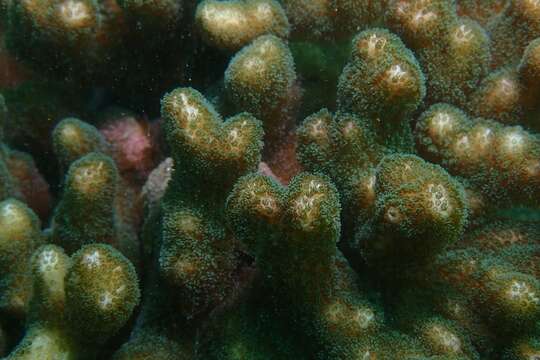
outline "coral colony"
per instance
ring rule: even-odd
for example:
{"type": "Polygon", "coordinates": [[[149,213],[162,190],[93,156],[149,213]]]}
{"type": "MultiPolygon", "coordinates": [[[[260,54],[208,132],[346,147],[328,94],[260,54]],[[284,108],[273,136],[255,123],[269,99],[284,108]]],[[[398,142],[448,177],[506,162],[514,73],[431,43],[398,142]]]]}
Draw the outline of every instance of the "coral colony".
{"type": "Polygon", "coordinates": [[[0,0],[0,356],[9,360],[175,360],[540,360],[540,0],[0,0]]]}

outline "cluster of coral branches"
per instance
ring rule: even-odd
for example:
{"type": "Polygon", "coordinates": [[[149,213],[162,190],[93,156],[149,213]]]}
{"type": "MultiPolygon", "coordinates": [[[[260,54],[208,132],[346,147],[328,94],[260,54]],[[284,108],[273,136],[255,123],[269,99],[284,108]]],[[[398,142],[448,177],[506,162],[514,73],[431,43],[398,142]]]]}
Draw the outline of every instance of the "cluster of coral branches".
{"type": "Polygon", "coordinates": [[[540,360],[540,0],[0,0],[0,356],[10,360],[176,360],[540,360]]]}

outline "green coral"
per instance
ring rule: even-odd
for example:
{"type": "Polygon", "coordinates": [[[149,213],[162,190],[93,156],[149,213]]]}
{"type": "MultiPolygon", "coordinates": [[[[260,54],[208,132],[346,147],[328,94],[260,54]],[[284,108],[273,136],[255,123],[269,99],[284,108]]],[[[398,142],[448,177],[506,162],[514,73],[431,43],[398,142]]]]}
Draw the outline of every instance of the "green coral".
{"type": "Polygon", "coordinates": [[[531,359],[539,356],[540,284],[540,227],[537,219],[540,178],[539,101],[540,88],[539,1],[527,0],[224,0],[27,0],[0,2],[1,24],[6,46],[1,48],[0,61],[6,69],[0,78],[4,98],[0,98],[0,270],[0,350],[10,359],[176,359],[421,360],[531,359]],[[46,197],[46,183],[35,166],[44,172],[53,192],[46,197]]]}
{"type": "Polygon", "coordinates": [[[59,163],[60,168],[65,172],[74,161],[92,152],[105,152],[108,146],[102,136],[95,127],[80,120],[75,118],[66,118],[59,122],[55,127],[52,133],[52,139],[54,151],[59,163]]]}
{"type": "Polygon", "coordinates": [[[361,116],[386,124],[402,118],[416,109],[425,95],[425,88],[424,77],[419,65],[413,53],[405,47],[399,37],[383,29],[370,29],[357,35],[353,40],[351,59],[344,69],[339,81],[337,94],[339,107],[343,111],[351,111],[361,116]]]}
{"type": "Polygon", "coordinates": [[[41,245],[43,240],[40,230],[40,222],[35,213],[20,201],[11,198],[0,202],[0,264],[2,275],[0,290],[0,310],[4,317],[25,318],[27,313],[27,305],[32,295],[32,281],[29,261],[35,249],[41,245]]]}
{"type": "Polygon", "coordinates": [[[162,241],[159,257],[160,272],[166,281],[184,294],[181,301],[187,314],[195,314],[207,310],[223,300],[231,292],[233,271],[236,265],[234,240],[223,224],[223,208],[227,192],[239,176],[255,168],[260,158],[261,142],[263,133],[260,122],[247,113],[238,114],[224,122],[202,95],[193,89],[179,88],[164,97],[162,107],[167,138],[172,150],[175,165],[171,181],[163,198],[162,241]]]}
{"type": "Polygon", "coordinates": [[[101,344],[125,324],[138,302],[139,296],[138,280],[133,267],[129,261],[109,245],[89,245],[82,248],[70,258],[57,246],[47,245],[37,250],[32,261],[35,293],[30,308],[30,319],[25,336],[7,359],[54,359],[60,357],[67,359],[92,358],[96,351],[95,347],[101,344]]]}

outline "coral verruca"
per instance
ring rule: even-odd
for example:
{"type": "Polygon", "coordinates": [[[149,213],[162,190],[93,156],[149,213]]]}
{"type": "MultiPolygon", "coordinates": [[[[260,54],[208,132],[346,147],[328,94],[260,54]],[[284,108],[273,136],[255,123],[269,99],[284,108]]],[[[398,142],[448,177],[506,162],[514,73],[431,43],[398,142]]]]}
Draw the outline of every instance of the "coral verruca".
{"type": "Polygon", "coordinates": [[[15,360],[540,360],[540,0],[0,0],[0,358],[15,360]]]}

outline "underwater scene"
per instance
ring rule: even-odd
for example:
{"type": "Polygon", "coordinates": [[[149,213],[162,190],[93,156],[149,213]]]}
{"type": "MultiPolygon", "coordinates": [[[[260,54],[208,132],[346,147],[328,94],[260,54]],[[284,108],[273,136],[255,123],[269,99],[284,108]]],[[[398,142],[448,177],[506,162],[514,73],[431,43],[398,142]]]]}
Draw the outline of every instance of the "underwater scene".
{"type": "Polygon", "coordinates": [[[0,0],[0,360],[540,360],[540,0],[0,0]]]}

